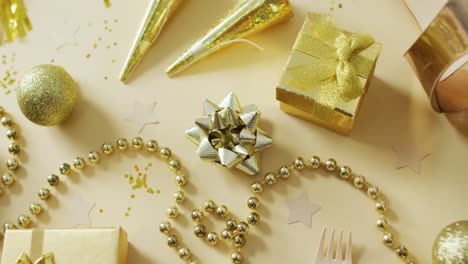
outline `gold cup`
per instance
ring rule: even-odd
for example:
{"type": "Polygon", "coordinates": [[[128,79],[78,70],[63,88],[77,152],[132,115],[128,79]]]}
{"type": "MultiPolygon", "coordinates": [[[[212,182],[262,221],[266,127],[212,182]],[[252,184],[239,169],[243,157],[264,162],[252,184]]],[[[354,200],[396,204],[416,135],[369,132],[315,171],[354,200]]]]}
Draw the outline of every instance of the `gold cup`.
{"type": "Polygon", "coordinates": [[[468,117],[468,62],[462,63],[468,54],[468,1],[464,0],[449,0],[429,26],[408,51],[405,56],[410,63],[417,75],[426,93],[430,98],[432,107],[436,112],[443,113],[449,113],[447,117],[458,115],[458,122],[463,122],[468,128],[468,118],[460,118],[460,116],[468,117]]]}

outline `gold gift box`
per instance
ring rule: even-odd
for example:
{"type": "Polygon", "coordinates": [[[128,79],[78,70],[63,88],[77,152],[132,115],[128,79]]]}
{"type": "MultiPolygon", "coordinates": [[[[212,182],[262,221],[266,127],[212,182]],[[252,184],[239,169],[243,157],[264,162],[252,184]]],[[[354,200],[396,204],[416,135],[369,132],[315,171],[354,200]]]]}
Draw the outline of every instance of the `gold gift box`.
{"type": "Polygon", "coordinates": [[[16,262],[23,254],[34,263],[44,255],[52,254],[56,263],[77,264],[122,264],[127,263],[127,250],[128,244],[126,232],[121,228],[98,228],[94,229],[47,229],[9,230],[5,233],[2,261],[1,263],[10,264],[23,262],[16,262]]]}
{"type": "Polygon", "coordinates": [[[381,45],[375,42],[369,34],[351,33],[339,28],[331,15],[309,13],[303,26],[297,38],[288,62],[287,67],[276,90],[276,96],[283,111],[300,117],[337,132],[345,135],[349,133],[353,127],[361,105],[370,82],[373,76],[377,60],[381,50],[381,45]]]}

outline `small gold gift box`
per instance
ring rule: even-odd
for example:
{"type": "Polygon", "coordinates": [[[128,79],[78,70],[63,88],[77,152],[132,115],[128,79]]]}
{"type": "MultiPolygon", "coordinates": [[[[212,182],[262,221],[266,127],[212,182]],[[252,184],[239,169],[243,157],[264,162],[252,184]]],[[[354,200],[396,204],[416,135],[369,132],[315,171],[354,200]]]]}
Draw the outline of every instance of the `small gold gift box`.
{"type": "Polygon", "coordinates": [[[123,264],[127,263],[127,249],[128,245],[126,232],[120,228],[98,228],[94,229],[48,229],[8,230],[5,235],[3,254],[1,263],[10,264],[72,264],[123,264]]]}
{"type": "Polygon", "coordinates": [[[342,134],[348,134],[353,127],[366,91],[372,78],[381,47],[370,35],[361,33],[351,33],[339,28],[331,15],[309,13],[295,43],[285,71],[276,90],[276,96],[280,103],[281,109],[286,112],[295,115],[342,134]]]}

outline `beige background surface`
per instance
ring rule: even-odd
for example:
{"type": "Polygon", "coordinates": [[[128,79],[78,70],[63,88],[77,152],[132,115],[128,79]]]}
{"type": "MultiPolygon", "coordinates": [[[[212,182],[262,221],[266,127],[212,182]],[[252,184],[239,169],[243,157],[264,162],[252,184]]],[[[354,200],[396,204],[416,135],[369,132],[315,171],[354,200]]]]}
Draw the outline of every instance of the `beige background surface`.
{"type": "MultiPolygon", "coordinates": [[[[19,111],[14,94],[0,96],[0,102],[9,110],[20,127],[25,151],[21,156],[23,168],[18,174],[18,182],[10,193],[0,198],[0,222],[16,218],[36,197],[37,188],[46,185],[46,175],[58,171],[59,164],[86,153],[104,142],[122,136],[133,137],[138,131],[123,119],[136,100],[157,102],[156,115],[161,124],[146,127],[142,134],[146,138],[157,138],[162,145],[171,146],[189,170],[192,184],[186,190],[191,197],[186,208],[198,207],[207,197],[228,205],[232,211],[243,218],[247,213],[245,204],[251,178],[201,162],[194,154],[195,146],[186,139],[183,133],[202,112],[202,100],[206,97],[218,102],[230,91],[236,92],[243,104],[257,103],[264,113],[261,127],[272,135],[275,141],[274,146],[263,152],[263,173],[289,163],[297,156],[309,157],[317,153],[324,158],[334,157],[341,163],[346,163],[380,187],[390,200],[390,220],[399,232],[401,240],[417,258],[417,263],[430,263],[433,239],[441,228],[454,221],[468,218],[466,205],[468,180],[466,166],[468,141],[451,127],[444,116],[433,113],[421,87],[403,57],[405,51],[417,37],[417,25],[401,0],[343,0],[342,10],[328,1],[294,0],[295,17],[289,21],[250,38],[266,49],[263,53],[245,44],[236,44],[198,63],[173,80],[165,76],[163,69],[232,6],[233,1],[205,0],[189,0],[167,26],[129,84],[125,85],[118,81],[117,76],[149,1],[112,1],[112,8],[106,9],[101,1],[84,0],[80,1],[45,0],[27,2],[34,29],[24,41],[0,47],[0,53],[16,53],[15,66],[20,75],[35,65],[54,61],[68,70],[80,86],[80,100],[71,118],[64,125],[49,128],[37,126],[26,120],[19,111]],[[344,137],[281,112],[275,99],[275,87],[284,68],[286,59],[307,11],[330,12],[331,5],[339,23],[349,30],[368,32],[385,45],[374,78],[355,128],[349,137],[344,137]],[[412,138],[432,154],[422,162],[422,172],[419,176],[408,169],[395,170],[396,157],[390,146],[412,138]],[[99,37],[113,46],[108,50],[100,44],[95,51],[92,46],[99,37]],[[73,42],[73,32],[79,27],[76,44],[57,49],[60,44],[73,42]],[[104,31],[104,20],[110,20],[112,33],[104,31]]],[[[263,196],[262,224],[252,230],[245,253],[249,263],[312,263],[323,224],[351,230],[354,235],[355,263],[399,263],[398,259],[381,244],[378,231],[374,227],[377,216],[369,199],[349,185],[326,175],[306,173],[278,185],[263,196]],[[296,197],[304,190],[324,208],[313,217],[313,229],[308,229],[300,224],[288,225],[286,199],[296,197]]],[[[130,248],[129,263],[180,263],[178,257],[165,243],[157,228],[175,188],[166,168],[157,160],[148,183],[161,191],[161,195],[147,195],[140,191],[132,192],[123,175],[132,171],[132,166],[153,161],[149,158],[127,155],[105,160],[99,168],[88,170],[85,176],[74,176],[64,180],[54,193],[47,212],[40,217],[40,227],[69,227],[73,222],[64,210],[74,197],[80,196],[97,204],[91,214],[92,226],[107,226],[122,225],[129,233],[130,248]],[[127,207],[133,207],[129,217],[124,217],[127,207]],[[130,198],[131,193],[137,194],[135,199],[130,198]]],[[[210,248],[192,235],[192,225],[187,216],[188,208],[176,227],[183,235],[183,239],[204,263],[228,263],[226,247],[221,251],[210,248]]],[[[6,160],[6,151],[2,146],[1,159],[6,160]]]]}

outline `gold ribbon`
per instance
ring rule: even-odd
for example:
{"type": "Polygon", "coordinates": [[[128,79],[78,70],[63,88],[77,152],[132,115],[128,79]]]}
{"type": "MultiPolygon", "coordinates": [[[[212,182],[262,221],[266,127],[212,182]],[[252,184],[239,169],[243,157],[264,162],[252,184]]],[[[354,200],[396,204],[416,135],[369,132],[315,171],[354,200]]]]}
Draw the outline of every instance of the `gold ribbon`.
{"type": "Polygon", "coordinates": [[[30,259],[26,253],[22,253],[18,259],[13,263],[16,264],[55,264],[55,261],[53,253],[48,253],[44,254],[33,263],[30,259]]]}
{"type": "MultiPolygon", "coordinates": [[[[26,8],[24,4],[23,0],[0,0],[0,22],[3,26],[3,28],[6,33],[7,41],[11,42],[17,37],[22,37],[26,36],[26,32],[31,30],[32,26],[28,17],[26,8]]],[[[0,45],[2,44],[0,35],[0,45]]]]}
{"type": "Polygon", "coordinates": [[[365,88],[358,77],[368,78],[371,74],[374,66],[374,61],[364,56],[360,53],[368,48],[375,43],[373,37],[367,34],[361,33],[350,33],[339,28],[331,15],[308,13],[309,25],[303,28],[298,39],[295,44],[294,49],[311,56],[312,60],[308,64],[293,67],[288,69],[293,77],[295,82],[299,82],[301,87],[306,87],[306,89],[321,88],[320,92],[316,99],[317,103],[329,107],[333,110],[336,105],[338,97],[341,97],[346,103],[359,97],[365,93],[365,88]]]}

